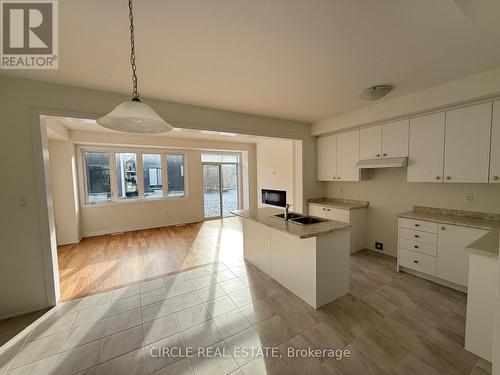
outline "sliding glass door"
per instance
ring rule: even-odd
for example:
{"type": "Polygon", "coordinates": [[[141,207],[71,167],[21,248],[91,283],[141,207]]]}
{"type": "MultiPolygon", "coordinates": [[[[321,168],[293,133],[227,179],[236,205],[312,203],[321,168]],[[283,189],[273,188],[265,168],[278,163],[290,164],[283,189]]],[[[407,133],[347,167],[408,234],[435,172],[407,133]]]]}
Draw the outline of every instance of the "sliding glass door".
{"type": "Polygon", "coordinates": [[[211,162],[209,163],[203,163],[203,178],[204,208],[205,218],[217,218],[231,216],[230,211],[239,209],[239,176],[237,163],[219,163],[211,162]]]}

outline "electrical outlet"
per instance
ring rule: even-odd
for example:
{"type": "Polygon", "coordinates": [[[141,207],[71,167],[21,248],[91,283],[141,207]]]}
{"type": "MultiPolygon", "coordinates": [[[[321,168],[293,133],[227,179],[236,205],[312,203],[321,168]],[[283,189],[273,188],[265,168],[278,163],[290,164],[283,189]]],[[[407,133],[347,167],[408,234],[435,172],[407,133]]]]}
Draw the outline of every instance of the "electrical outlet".
{"type": "Polygon", "coordinates": [[[383,243],[379,242],[375,242],[375,249],[378,250],[383,251],[383,243]]]}
{"type": "Polygon", "coordinates": [[[468,192],[467,194],[466,192],[466,202],[469,204],[473,204],[474,200],[474,196],[473,193],[468,192]]]}

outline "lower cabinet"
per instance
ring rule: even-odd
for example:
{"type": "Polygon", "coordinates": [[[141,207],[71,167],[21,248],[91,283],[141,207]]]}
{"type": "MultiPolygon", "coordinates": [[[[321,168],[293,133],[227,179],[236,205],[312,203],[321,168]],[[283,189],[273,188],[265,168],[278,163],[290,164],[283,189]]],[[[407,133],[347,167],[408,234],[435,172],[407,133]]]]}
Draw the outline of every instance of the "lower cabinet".
{"type": "Polygon", "coordinates": [[[436,273],[437,277],[454,283],[463,286],[468,286],[469,253],[465,249],[466,246],[475,241],[487,233],[489,231],[452,225],[448,225],[440,224],[438,231],[438,241],[436,273]]]}
{"type": "Polygon", "coordinates": [[[399,221],[398,266],[413,270],[432,277],[437,281],[441,280],[446,282],[449,286],[457,286],[459,290],[468,287],[469,255],[465,247],[486,234],[486,230],[432,222],[400,218],[399,221]]]}
{"type": "Polygon", "coordinates": [[[308,204],[308,209],[309,215],[353,224],[350,230],[350,254],[363,249],[366,247],[366,208],[359,208],[350,210],[315,204],[308,204]]]}

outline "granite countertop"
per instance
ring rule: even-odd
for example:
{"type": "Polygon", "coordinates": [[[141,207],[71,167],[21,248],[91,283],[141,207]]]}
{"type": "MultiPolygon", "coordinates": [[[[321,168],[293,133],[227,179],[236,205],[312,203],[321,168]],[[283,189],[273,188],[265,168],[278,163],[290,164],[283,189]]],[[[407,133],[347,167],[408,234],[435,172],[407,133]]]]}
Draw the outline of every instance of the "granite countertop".
{"type": "Polygon", "coordinates": [[[493,257],[498,257],[499,252],[500,240],[500,231],[497,229],[490,231],[485,235],[480,238],[467,246],[466,249],[471,252],[476,254],[488,256],[493,257]]]}
{"type": "Polygon", "coordinates": [[[396,215],[399,217],[418,220],[437,222],[437,223],[455,225],[479,229],[490,230],[487,234],[466,247],[467,250],[483,255],[496,257],[499,253],[499,244],[498,235],[500,228],[500,214],[485,213],[428,207],[418,206],[414,206],[414,210],[396,215]]]}
{"type": "Polygon", "coordinates": [[[257,222],[283,232],[285,232],[303,239],[320,236],[331,232],[344,230],[350,228],[352,224],[330,220],[319,223],[307,225],[302,225],[291,222],[282,220],[272,216],[276,214],[283,213],[283,210],[269,207],[264,207],[256,209],[231,211],[234,215],[257,222]]]}
{"type": "Polygon", "coordinates": [[[307,200],[307,204],[314,204],[331,207],[336,208],[351,210],[351,209],[355,209],[368,208],[369,202],[367,201],[336,198],[320,197],[322,198],[314,198],[307,200]]]}

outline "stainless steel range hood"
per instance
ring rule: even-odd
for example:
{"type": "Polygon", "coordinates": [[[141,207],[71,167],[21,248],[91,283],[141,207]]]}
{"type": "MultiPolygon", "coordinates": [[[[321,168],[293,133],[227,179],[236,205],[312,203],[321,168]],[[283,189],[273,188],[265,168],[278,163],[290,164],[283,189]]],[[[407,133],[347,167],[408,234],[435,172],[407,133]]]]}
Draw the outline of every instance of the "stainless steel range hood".
{"type": "Polygon", "coordinates": [[[390,158],[378,159],[362,160],[358,161],[356,165],[361,169],[382,168],[407,167],[407,157],[399,157],[397,158],[390,158]]]}

